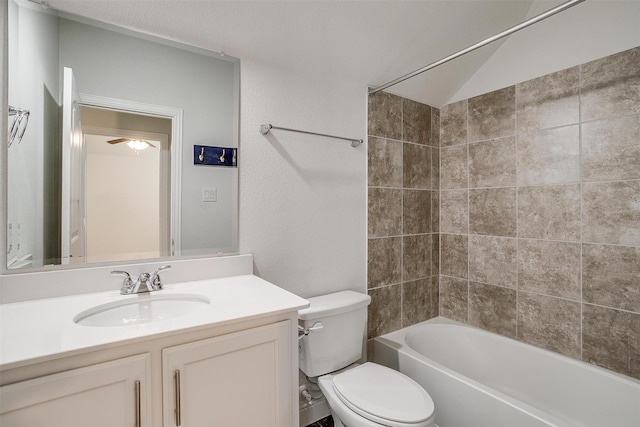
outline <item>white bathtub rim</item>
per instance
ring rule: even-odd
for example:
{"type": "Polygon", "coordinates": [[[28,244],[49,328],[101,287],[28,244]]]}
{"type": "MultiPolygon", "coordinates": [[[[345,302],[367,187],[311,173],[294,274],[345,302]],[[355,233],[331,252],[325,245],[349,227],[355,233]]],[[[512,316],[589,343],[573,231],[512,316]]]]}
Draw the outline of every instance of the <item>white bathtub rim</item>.
{"type": "Polygon", "coordinates": [[[568,363],[577,368],[591,370],[596,374],[602,375],[604,379],[619,382],[626,387],[630,387],[636,390],[640,390],[640,380],[621,374],[575,359],[488,331],[443,317],[438,317],[374,338],[378,345],[382,345],[398,353],[398,360],[404,357],[419,363],[426,363],[433,369],[458,383],[464,384],[509,406],[527,414],[531,417],[548,425],[561,426],[573,426],[578,425],[575,420],[565,418],[562,414],[551,413],[546,410],[533,405],[467,376],[439,363],[415,350],[408,345],[406,337],[410,330],[414,330],[424,324],[435,324],[462,327],[475,333],[489,334],[500,340],[515,341],[520,345],[526,346],[526,350],[545,356],[554,358],[561,362],[568,363]]]}
{"type": "MultiPolygon", "coordinates": [[[[508,406],[525,413],[531,417],[551,427],[577,427],[578,425],[566,419],[558,417],[543,410],[481,383],[464,375],[429,358],[428,363],[430,367],[440,372],[454,380],[472,388],[483,394],[495,399],[508,406]]],[[[425,363],[425,356],[409,347],[404,345],[401,348],[397,349],[398,353],[419,363],[425,363]]],[[[375,338],[383,345],[388,345],[383,341],[377,339],[385,337],[383,336],[375,338]]],[[[400,331],[384,335],[388,336],[400,331]]],[[[403,337],[407,334],[397,334],[403,337]]],[[[427,392],[431,392],[426,386],[427,392]]],[[[393,340],[394,343],[398,341],[393,340]]],[[[438,408],[436,406],[436,413],[438,408]]]]}
{"type": "MultiPolygon", "coordinates": [[[[417,354],[421,354],[404,344],[406,341],[406,336],[410,330],[424,324],[430,324],[432,323],[463,327],[473,330],[478,333],[485,333],[503,341],[515,341],[524,346],[529,350],[555,358],[569,363],[575,366],[586,367],[616,380],[620,380],[635,387],[640,387],[640,380],[611,370],[585,361],[580,360],[518,340],[501,335],[488,330],[483,329],[440,316],[412,325],[390,333],[374,338],[394,337],[392,341],[403,343],[399,350],[408,350],[417,354]]],[[[428,360],[437,363],[431,359],[428,360]]]]}

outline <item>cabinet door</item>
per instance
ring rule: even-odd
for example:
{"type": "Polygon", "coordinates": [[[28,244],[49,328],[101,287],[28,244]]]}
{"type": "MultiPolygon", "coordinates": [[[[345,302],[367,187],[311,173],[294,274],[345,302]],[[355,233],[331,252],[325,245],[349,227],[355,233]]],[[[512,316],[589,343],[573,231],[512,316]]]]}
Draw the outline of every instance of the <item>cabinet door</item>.
{"type": "Polygon", "coordinates": [[[205,426],[218,427],[280,427],[293,425],[291,394],[292,375],[291,362],[291,337],[289,320],[277,323],[163,350],[163,375],[164,427],[176,426],[195,427],[205,426]]]}
{"type": "Polygon", "coordinates": [[[15,427],[56,427],[118,427],[151,426],[150,416],[151,393],[149,381],[150,375],[150,354],[145,354],[55,374],[1,387],[0,392],[0,425],[15,427]]]}

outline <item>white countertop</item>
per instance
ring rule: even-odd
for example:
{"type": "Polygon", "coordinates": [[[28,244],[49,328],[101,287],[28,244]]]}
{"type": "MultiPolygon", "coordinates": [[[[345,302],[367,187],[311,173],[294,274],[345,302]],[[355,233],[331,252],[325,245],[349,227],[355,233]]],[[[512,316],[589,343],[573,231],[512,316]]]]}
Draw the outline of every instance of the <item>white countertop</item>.
{"type": "Polygon", "coordinates": [[[120,344],[155,337],[182,330],[190,330],[215,326],[298,310],[309,306],[307,301],[254,275],[244,275],[224,278],[197,281],[166,285],[164,289],[153,294],[186,293],[203,295],[211,301],[206,308],[187,314],[164,320],[134,325],[107,327],[96,327],[77,325],[73,320],[78,313],[101,304],[128,298],[137,299],[139,295],[120,295],[119,290],[37,300],[0,305],[0,369],[7,369],[45,360],[98,349],[103,346],[116,343],[120,344]]]}

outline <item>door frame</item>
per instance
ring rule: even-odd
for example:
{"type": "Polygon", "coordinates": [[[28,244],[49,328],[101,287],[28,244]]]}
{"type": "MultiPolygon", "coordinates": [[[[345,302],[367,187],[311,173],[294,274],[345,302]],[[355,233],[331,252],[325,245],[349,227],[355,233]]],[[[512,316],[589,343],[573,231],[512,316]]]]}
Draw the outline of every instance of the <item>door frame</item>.
{"type": "Polygon", "coordinates": [[[182,161],[183,109],[166,106],[144,103],[95,95],[79,93],[80,105],[145,115],[171,119],[171,190],[170,247],[172,256],[181,256],[181,203],[182,161]]]}
{"type": "Polygon", "coordinates": [[[85,259],[85,236],[86,222],[84,176],[84,162],[80,166],[73,163],[82,162],[85,156],[80,113],[80,97],[72,68],[64,67],[63,72],[61,143],[61,185],[60,228],[61,232],[60,251],[60,260],[62,265],[85,259]],[[77,197],[75,202],[73,196],[77,197]]]}

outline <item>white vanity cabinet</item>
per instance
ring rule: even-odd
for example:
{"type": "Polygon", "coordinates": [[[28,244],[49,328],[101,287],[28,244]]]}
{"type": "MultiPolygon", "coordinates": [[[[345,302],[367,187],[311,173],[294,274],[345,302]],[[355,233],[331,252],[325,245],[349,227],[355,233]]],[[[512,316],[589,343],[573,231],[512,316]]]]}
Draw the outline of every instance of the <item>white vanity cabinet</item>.
{"type": "Polygon", "coordinates": [[[139,355],[45,376],[0,387],[0,425],[10,427],[36,427],[40,426],[55,427],[83,427],[146,426],[151,427],[149,413],[151,398],[150,375],[150,353],[139,355]]]}
{"type": "Polygon", "coordinates": [[[294,320],[293,313],[249,322],[180,333],[55,360],[50,364],[25,365],[1,376],[7,381],[0,388],[0,427],[190,427],[208,426],[233,427],[281,427],[298,425],[297,372],[294,320]],[[12,383],[10,377],[21,379],[12,383]]]}
{"type": "Polygon", "coordinates": [[[152,296],[123,296],[113,291],[0,305],[2,341],[0,348],[0,427],[76,426],[87,427],[201,427],[297,427],[299,420],[298,403],[297,324],[298,310],[307,306],[309,302],[253,275],[242,275],[172,285],[152,296]],[[97,308],[119,308],[121,299],[149,298],[162,295],[165,301],[179,301],[181,295],[195,295],[208,302],[205,307],[166,319],[151,319],[139,324],[90,326],[74,323],[74,316],[97,308]],[[39,322],[24,322],[37,314],[39,322]]]}
{"type": "Polygon", "coordinates": [[[290,321],[283,321],[277,323],[187,344],[164,349],[162,353],[163,369],[163,419],[165,427],[182,426],[269,427],[290,426],[294,425],[289,404],[291,392],[292,373],[290,321]]]}

